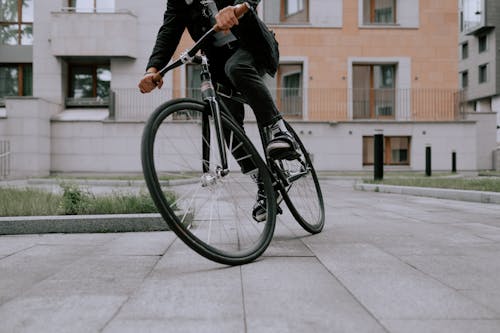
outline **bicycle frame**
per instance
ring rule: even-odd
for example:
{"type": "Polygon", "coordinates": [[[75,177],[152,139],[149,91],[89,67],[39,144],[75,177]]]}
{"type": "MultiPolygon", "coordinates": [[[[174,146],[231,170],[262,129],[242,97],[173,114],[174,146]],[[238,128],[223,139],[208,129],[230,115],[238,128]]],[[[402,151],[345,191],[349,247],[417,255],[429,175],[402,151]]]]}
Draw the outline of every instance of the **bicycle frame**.
{"type": "MultiPolygon", "coordinates": [[[[208,60],[203,54],[200,58],[201,71],[200,75],[201,81],[201,90],[202,98],[208,105],[214,120],[214,125],[216,132],[217,143],[220,156],[221,165],[219,170],[220,176],[224,176],[229,173],[227,155],[225,144],[225,140],[222,127],[221,112],[218,101],[216,99],[216,93],[211,80],[211,76],[208,67],[208,60]]],[[[210,142],[209,120],[206,116],[202,118],[203,138],[203,147],[205,148],[210,142]]],[[[204,161],[209,160],[208,149],[204,149],[203,154],[204,161]]],[[[203,171],[207,173],[207,164],[204,162],[203,171]]]]}

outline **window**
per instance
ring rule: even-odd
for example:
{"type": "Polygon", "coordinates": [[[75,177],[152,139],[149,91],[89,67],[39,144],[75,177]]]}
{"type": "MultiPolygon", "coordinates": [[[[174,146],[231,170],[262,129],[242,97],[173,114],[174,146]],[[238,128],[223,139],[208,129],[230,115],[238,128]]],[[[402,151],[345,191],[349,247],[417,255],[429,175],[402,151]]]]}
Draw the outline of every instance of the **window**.
{"type": "Polygon", "coordinates": [[[363,0],[363,24],[396,24],[396,0],[363,0]]]}
{"type": "Polygon", "coordinates": [[[487,51],[488,46],[487,45],[487,35],[482,35],[478,37],[478,52],[481,53],[487,51]]]}
{"type": "MultiPolygon", "coordinates": [[[[410,147],[411,137],[407,136],[384,136],[384,165],[410,165],[410,147]]],[[[363,136],[363,165],[373,165],[374,145],[374,136],[363,136]]]]}
{"type": "Polygon", "coordinates": [[[462,44],[461,49],[461,53],[462,59],[467,59],[468,57],[469,50],[468,47],[468,43],[466,42],[462,44]]]}
{"type": "Polygon", "coordinates": [[[285,15],[288,16],[294,15],[300,12],[304,11],[305,7],[304,4],[304,0],[285,0],[284,5],[285,15]]]}
{"type": "Polygon", "coordinates": [[[468,87],[468,71],[465,71],[461,73],[461,80],[462,88],[464,88],[464,89],[468,87]]]}
{"type": "Polygon", "coordinates": [[[302,90],[303,73],[302,64],[280,64],[278,71],[278,81],[277,102],[279,110],[286,116],[290,118],[291,117],[302,118],[303,114],[303,88],[302,90]]]}
{"type": "Polygon", "coordinates": [[[114,12],[114,0],[68,0],[68,6],[72,9],[77,12],[114,12]]]}
{"type": "Polygon", "coordinates": [[[479,83],[483,83],[487,82],[488,78],[488,64],[482,64],[484,65],[480,65],[478,69],[478,76],[479,74],[478,81],[479,83]]]}
{"type": "Polygon", "coordinates": [[[69,65],[69,77],[68,88],[69,86],[68,97],[65,104],[68,106],[105,106],[109,104],[111,73],[109,64],[90,64],[74,63],[69,65]]]}
{"type": "Polygon", "coordinates": [[[470,32],[480,27],[483,21],[484,13],[482,9],[482,0],[461,0],[460,5],[461,3],[460,9],[461,7],[460,16],[460,25],[461,23],[460,29],[461,31],[470,32]]]}
{"type": "Polygon", "coordinates": [[[32,64],[0,64],[0,105],[4,105],[3,99],[7,96],[32,96],[32,64]]]}
{"type": "Polygon", "coordinates": [[[2,44],[11,45],[29,45],[33,44],[33,0],[0,0],[1,9],[0,12],[0,38],[2,44]]]}
{"type": "Polygon", "coordinates": [[[394,118],[395,114],[395,87],[396,65],[392,64],[369,65],[368,64],[353,65],[353,119],[363,119],[394,118]]]}
{"type": "Polygon", "coordinates": [[[269,24],[307,24],[309,21],[309,0],[275,0],[278,2],[270,1],[263,1],[263,13],[264,21],[269,24]]]}

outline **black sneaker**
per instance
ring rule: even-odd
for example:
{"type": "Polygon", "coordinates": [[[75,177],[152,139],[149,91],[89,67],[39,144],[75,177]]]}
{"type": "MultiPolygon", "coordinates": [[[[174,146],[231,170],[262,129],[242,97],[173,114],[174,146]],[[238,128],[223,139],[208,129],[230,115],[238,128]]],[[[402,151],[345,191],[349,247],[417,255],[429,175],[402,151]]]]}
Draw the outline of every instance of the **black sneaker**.
{"type": "MultiPolygon", "coordinates": [[[[256,203],[254,204],[252,212],[252,216],[254,220],[260,223],[261,222],[265,222],[266,220],[267,215],[266,202],[267,199],[263,191],[264,190],[259,189],[257,195],[256,203]]],[[[281,215],[282,211],[279,205],[283,199],[281,194],[278,190],[275,194],[276,199],[277,203],[277,213],[281,215]]]]}
{"type": "Polygon", "coordinates": [[[266,148],[267,155],[274,160],[281,160],[285,159],[288,160],[292,160],[296,159],[301,155],[297,152],[298,146],[296,142],[289,132],[279,131],[281,132],[277,132],[269,142],[266,148]]]}

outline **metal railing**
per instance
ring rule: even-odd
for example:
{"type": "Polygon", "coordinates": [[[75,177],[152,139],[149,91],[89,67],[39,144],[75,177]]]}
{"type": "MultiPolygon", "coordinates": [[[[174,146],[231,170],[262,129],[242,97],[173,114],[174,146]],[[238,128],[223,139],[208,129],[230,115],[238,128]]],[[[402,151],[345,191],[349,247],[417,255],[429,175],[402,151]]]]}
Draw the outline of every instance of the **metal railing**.
{"type": "MultiPolygon", "coordinates": [[[[463,119],[465,108],[465,97],[462,91],[447,89],[370,89],[321,88],[299,89],[270,89],[281,112],[288,118],[316,121],[386,120],[405,121],[451,121],[463,119]]],[[[150,94],[143,95],[135,89],[115,89],[114,115],[116,120],[127,120],[144,121],[154,109],[162,103],[177,97],[199,97],[199,91],[189,91],[164,88],[157,90],[150,94]]]]}
{"type": "Polygon", "coordinates": [[[62,7],[60,12],[71,13],[107,13],[128,12],[130,11],[122,10],[118,10],[118,11],[114,8],[110,8],[90,7],[62,7]]]}
{"type": "Polygon", "coordinates": [[[10,173],[10,142],[5,140],[0,140],[0,179],[4,179],[8,177],[10,173]]]}
{"type": "Polygon", "coordinates": [[[108,97],[100,98],[102,97],[85,97],[79,98],[69,97],[65,99],[65,103],[66,107],[108,107],[108,106],[110,102],[110,98],[108,97]]]}

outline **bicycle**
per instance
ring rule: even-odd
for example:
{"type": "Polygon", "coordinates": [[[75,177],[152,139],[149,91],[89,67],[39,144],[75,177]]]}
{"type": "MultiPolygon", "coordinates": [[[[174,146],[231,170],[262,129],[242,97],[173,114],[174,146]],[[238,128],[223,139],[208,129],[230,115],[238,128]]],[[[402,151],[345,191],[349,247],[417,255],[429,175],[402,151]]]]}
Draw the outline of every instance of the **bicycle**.
{"type": "MultiPolygon", "coordinates": [[[[144,177],[153,201],[169,227],[182,241],[199,254],[213,261],[229,265],[238,265],[248,263],[259,257],[269,245],[274,233],[277,213],[281,210],[277,202],[277,196],[281,196],[295,219],[307,231],[313,234],[321,232],[325,220],[323,197],[317,176],[309,155],[302,142],[291,126],[286,124],[299,146],[297,159],[275,161],[262,156],[240,126],[232,118],[222,99],[227,98],[244,103],[244,98],[238,93],[225,94],[219,89],[215,89],[211,81],[207,57],[197,54],[204,41],[218,29],[214,26],[176,61],[162,69],[158,74],[162,76],[169,71],[184,64],[195,63],[201,66],[201,88],[202,100],[179,98],[168,101],[157,107],[146,122],[142,137],[141,154],[144,177]],[[265,222],[257,223],[252,217],[252,209],[255,202],[255,196],[260,187],[265,196],[266,214],[265,222]],[[258,170],[260,182],[256,182],[241,172],[241,165],[251,165],[258,170]],[[187,141],[189,145],[182,146],[187,141]]],[[[271,135],[259,127],[259,133],[263,148],[271,135]]]]}

